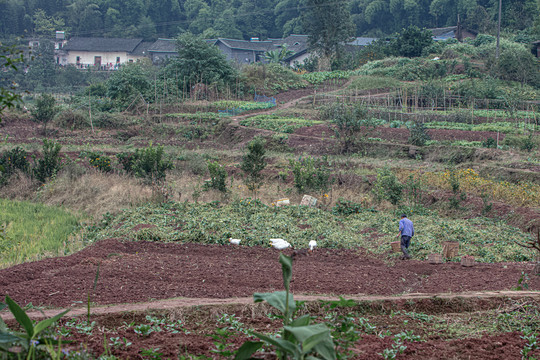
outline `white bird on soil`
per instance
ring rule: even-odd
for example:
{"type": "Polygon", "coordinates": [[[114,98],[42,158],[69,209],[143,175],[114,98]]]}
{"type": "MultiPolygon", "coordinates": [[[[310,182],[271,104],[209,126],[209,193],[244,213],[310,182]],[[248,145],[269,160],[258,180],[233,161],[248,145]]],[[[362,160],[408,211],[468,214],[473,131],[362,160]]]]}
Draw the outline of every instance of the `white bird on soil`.
{"type": "Polygon", "coordinates": [[[310,242],[309,240],[309,250],[312,251],[313,251],[316,246],[317,246],[317,242],[315,240],[311,240],[310,242]]]}
{"type": "Polygon", "coordinates": [[[239,245],[241,241],[242,240],[238,239],[229,238],[229,242],[234,245],[239,245]]]}
{"type": "Polygon", "coordinates": [[[291,244],[286,241],[282,239],[270,239],[270,244],[275,248],[279,250],[283,250],[289,247],[291,247],[291,244]]]}

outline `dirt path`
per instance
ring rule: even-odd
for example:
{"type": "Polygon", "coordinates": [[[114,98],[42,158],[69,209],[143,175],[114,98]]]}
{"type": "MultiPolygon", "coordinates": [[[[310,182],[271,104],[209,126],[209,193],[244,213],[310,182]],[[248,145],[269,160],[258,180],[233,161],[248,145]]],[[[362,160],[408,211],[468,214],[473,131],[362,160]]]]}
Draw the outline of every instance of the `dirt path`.
{"type": "MultiPolygon", "coordinates": [[[[130,304],[118,304],[105,306],[91,307],[91,314],[96,315],[103,315],[127,312],[143,312],[149,310],[168,310],[196,306],[242,305],[253,304],[253,297],[239,297],[237,298],[220,299],[204,298],[178,298],[130,304]]],[[[531,298],[540,299],[540,291],[487,291],[485,292],[443,293],[420,294],[420,293],[395,296],[343,296],[347,299],[358,301],[413,301],[432,298],[448,299],[463,298],[472,298],[486,300],[503,297],[508,298],[531,298]]],[[[311,302],[316,301],[338,301],[340,297],[324,295],[306,295],[300,294],[294,296],[295,300],[311,302]]],[[[28,316],[35,320],[54,316],[61,311],[56,310],[32,311],[27,312],[28,316]]],[[[75,317],[87,315],[87,307],[73,307],[67,315],[71,317],[75,317]]],[[[0,315],[4,321],[13,319],[12,314],[5,311],[0,315]]]]}

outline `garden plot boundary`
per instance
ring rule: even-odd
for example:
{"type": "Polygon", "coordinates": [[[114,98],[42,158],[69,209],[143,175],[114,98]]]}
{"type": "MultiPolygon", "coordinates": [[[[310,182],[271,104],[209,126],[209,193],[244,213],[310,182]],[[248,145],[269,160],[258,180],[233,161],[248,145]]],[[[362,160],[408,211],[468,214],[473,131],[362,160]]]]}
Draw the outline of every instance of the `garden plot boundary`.
{"type": "MultiPolygon", "coordinates": [[[[330,301],[338,301],[342,298],[355,301],[359,303],[364,302],[388,302],[392,303],[405,301],[432,300],[448,300],[459,299],[490,300],[504,298],[518,300],[516,299],[530,298],[540,301],[540,291],[487,291],[483,292],[445,293],[434,293],[430,294],[420,293],[415,293],[393,296],[360,296],[356,295],[348,296],[310,295],[294,294],[295,301],[311,302],[330,301]]],[[[243,305],[250,305],[255,304],[252,297],[239,297],[235,298],[222,299],[204,298],[175,298],[148,302],[120,304],[92,307],[91,310],[91,315],[105,315],[130,312],[140,312],[166,310],[171,310],[181,308],[208,306],[243,305]]],[[[59,309],[50,309],[38,311],[28,311],[27,314],[31,319],[36,320],[52,317],[58,313],[59,309]]],[[[89,308],[85,307],[71,307],[68,316],[73,317],[86,316],[89,308]]],[[[15,319],[11,313],[5,312],[0,314],[4,322],[15,319]]]]}

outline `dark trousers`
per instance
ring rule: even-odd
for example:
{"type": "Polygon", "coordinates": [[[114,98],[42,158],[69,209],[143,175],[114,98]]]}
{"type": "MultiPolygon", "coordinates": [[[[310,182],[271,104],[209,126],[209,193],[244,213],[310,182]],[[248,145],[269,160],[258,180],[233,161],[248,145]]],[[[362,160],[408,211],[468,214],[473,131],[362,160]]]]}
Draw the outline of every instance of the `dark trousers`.
{"type": "Polygon", "coordinates": [[[403,253],[405,258],[410,258],[410,256],[408,252],[409,244],[410,246],[411,236],[403,235],[401,237],[401,249],[403,253]]]}

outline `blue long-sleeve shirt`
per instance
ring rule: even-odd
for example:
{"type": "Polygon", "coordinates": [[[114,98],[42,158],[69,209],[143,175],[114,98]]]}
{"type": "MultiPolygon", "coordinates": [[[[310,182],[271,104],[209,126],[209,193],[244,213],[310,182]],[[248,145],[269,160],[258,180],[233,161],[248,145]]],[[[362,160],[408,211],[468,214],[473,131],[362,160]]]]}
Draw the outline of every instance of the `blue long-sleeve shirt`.
{"type": "Polygon", "coordinates": [[[407,218],[404,218],[400,220],[399,225],[399,232],[400,230],[402,237],[403,235],[410,236],[414,236],[414,229],[413,222],[407,218]]]}

